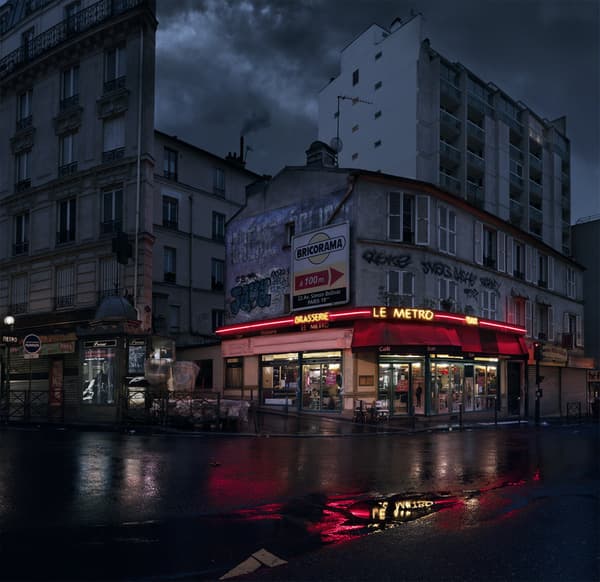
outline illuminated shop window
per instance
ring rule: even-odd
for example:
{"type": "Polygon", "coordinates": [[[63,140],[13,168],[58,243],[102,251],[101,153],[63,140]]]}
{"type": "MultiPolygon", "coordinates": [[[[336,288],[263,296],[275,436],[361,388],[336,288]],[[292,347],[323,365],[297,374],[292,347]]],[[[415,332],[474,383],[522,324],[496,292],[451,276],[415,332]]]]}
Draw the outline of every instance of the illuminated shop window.
{"type": "Polygon", "coordinates": [[[83,381],[83,387],[82,400],[85,405],[115,405],[116,387],[116,340],[112,340],[115,344],[113,347],[92,347],[84,349],[84,357],[82,377],[83,381]]]}

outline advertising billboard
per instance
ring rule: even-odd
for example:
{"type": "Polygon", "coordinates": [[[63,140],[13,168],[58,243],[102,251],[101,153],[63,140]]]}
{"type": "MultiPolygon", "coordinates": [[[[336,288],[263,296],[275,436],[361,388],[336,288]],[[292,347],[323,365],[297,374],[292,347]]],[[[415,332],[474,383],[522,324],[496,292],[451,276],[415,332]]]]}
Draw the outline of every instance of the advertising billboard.
{"type": "Polygon", "coordinates": [[[349,302],[349,224],[346,222],[325,227],[295,236],[292,241],[291,282],[292,310],[310,309],[343,304],[349,302]]]}

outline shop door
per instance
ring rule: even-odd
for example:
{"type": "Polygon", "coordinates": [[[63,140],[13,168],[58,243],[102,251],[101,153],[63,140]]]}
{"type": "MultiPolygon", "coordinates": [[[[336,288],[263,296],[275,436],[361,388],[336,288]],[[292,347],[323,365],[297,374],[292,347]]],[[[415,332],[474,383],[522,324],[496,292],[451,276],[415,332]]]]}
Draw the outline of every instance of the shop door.
{"type": "Polygon", "coordinates": [[[342,406],[341,389],[341,363],[306,363],[302,365],[303,391],[302,407],[307,410],[324,411],[340,411],[342,406]]]}
{"type": "Polygon", "coordinates": [[[379,384],[378,397],[379,405],[384,408],[389,408],[390,401],[392,405],[392,413],[396,415],[409,415],[413,406],[415,414],[423,414],[424,392],[423,394],[424,379],[422,373],[423,368],[421,362],[382,362],[379,366],[379,384]]]}
{"type": "Polygon", "coordinates": [[[508,414],[515,415],[520,413],[521,375],[521,364],[518,362],[508,362],[507,377],[507,398],[508,414]]]}

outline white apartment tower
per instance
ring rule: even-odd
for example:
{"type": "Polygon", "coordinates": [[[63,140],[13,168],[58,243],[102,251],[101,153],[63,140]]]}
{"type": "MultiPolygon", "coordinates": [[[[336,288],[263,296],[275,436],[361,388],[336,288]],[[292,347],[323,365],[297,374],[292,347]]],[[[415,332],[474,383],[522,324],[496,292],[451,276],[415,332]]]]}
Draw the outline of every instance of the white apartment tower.
{"type": "Polygon", "coordinates": [[[431,48],[429,40],[424,38],[421,15],[416,15],[406,22],[396,19],[389,30],[373,24],[341,51],[340,74],[320,91],[318,137],[338,150],[339,167],[368,169],[427,181],[492,213],[536,237],[561,253],[570,255],[570,147],[564,118],[548,121],[491,83],[483,81],[461,64],[451,62],[431,48]]]}

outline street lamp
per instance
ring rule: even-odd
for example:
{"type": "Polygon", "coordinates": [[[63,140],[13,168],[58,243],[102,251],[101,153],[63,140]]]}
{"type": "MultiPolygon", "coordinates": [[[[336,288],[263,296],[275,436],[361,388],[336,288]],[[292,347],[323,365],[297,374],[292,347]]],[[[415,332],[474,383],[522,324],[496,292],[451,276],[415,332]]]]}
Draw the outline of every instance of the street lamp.
{"type": "MultiPolygon", "coordinates": [[[[7,351],[6,360],[6,373],[5,377],[6,381],[5,388],[5,394],[7,401],[7,406],[10,399],[10,342],[12,341],[12,337],[11,338],[7,338],[5,343],[7,351]]],[[[6,315],[3,321],[5,326],[9,327],[12,336],[13,329],[15,322],[14,316],[10,315],[6,315]]]]}

